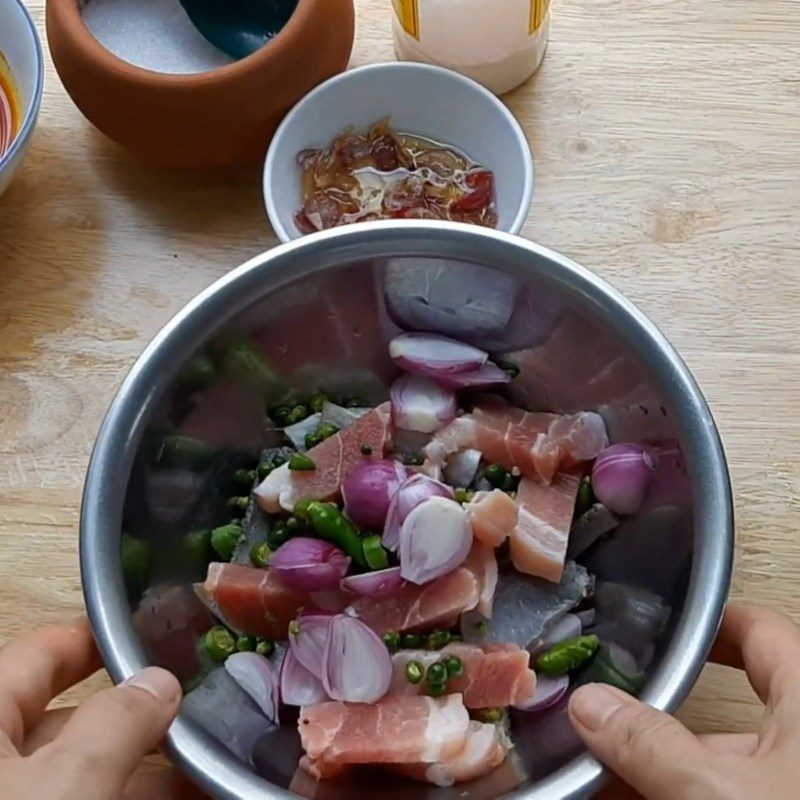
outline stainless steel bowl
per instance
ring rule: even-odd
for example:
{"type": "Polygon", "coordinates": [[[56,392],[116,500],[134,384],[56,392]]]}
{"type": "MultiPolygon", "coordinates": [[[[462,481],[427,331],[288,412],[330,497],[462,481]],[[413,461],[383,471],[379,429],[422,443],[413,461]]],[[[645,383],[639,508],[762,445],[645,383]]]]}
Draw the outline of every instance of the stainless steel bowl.
{"type": "MultiPolygon", "coordinates": [[[[601,408],[615,438],[678,439],[686,459],[688,492],[627,528],[621,545],[619,536],[599,548],[589,561],[600,577],[645,586],[667,598],[675,612],[659,646],[642,698],[660,709],[675,710],[699,675],[716,631],[728,591],[733,551],[732,501],[724,453],[706,402],[679,356],[652,323],[617,291],[571,260],[530,242],[497,232],[437,223],[373,223],[324,233],[275,248],[237,268],[199,295],[158,334],[127,376],[102,425],[87,476],[81,519],[81,565],[86,602],[108,670],[116,682],[126,678],[154,659],[179,671],[180,635],[193,636],[190,605],[173,610],[166,649],[161,627],[133,618],[120,567],[122,525],[150,541],[157,563],[153,581],[168,588],[194,579],[174,549],[178,533],[203,525],[220,510],[196,477],[149,469],[148,454],[154,436],[170,426],[202,435],[226,458],[260,444],[263,408],[274,381],[235,371],[198,399],[177,375],[197,350],[246,333],[288,383],[309,388],[338,382],[343,390],[377,399],[393,373],[385,348],[399,318],[414,317],[414,325],[451,330],[494,351],[513,351],[522,371],[514,384],[519,401],[557,410],[601,408]]],[[[214,798],[235,800],[305,796],[338,799],[351,794],[408,800],[511,797],[546,799],[587,797],[604,781],[601,766],[581,750],[561,709],[520,730],[510,767],[473,784],[441,789],[367,776],[352,784],[291,780],[299,756],[291,734],[270,743],[257,761],[261,777],[181,716],[171,728],[168,744],[172,758],[214,798]]]]}

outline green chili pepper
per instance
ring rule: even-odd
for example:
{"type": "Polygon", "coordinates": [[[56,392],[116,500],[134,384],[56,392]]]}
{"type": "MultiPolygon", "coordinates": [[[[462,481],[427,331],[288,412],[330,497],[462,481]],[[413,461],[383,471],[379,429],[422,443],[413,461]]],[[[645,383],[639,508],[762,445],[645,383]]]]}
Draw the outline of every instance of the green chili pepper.
{"type": "Polygon", "coordinates": [[[156,457],[156,462],[163,466],[175,466],[193,469],[203,469],[214,457],[216,453],[216,448],[195,438],[178,435],[167,435],[162,438],[156,457]]]}
{"type": "Polygon", "coordinates": [[[462,660],[456,656],[449,656],[444,662],[447,672],[448,678],[459,678],[463,676],[464,672],[464,666],[462,660]]]}
{"type": "Polygon", "coordinates": [[[590,476],[585,476],[580,480],[574,515],[578,517],[590,510],[595,501],[591,478],[590,476]]]}
{"type": "Polygon", "coordinates": [[[237,511],[246,512],[250,502],[248,497],[241,496],[239,497],[232,497],[226,502],[227,507],[233,511],[237,511]]]}
{"type": "Polygon", "coordinates": [[[381,538],[378,534],[365,537],[362,542],[363,554],[368,566],[372,570],[379,570],[387,568],[389,564],[388,557],[386,550],[382,547],[381,538]]]}
{"type": "Polygon", "coordinates": [[[642,670],[634,673],[628,672],[616,662],[610,649],[606,644],[601,644],[595,657],[588,666],[579,673],[576,681],[577,685],[583,685],[587,683],[605,683],[613,686],[632,695],[639,695],[645,683],[645,674],[642,670]]]}
{"type": "Polygon", "coordinates": [[[286,417],[285,425],[288,426],[295,424],[304,420],[310,415],[308,407],[302,404],[299,404],[292,407],[289,413],[286,417]]]}
{"type": "Polygon", "coordinates": [[[498,464],[492,463],[487,466],[484,471],[484,476],[491,485],[496,488],[502,488],[508,474],[504,468],[498,464]]]}
{"type": "Polygon", "coordinates": [[[291,537],[291,532],[286,528],[285,524],[280,523],[273,528],[267,533],[267,544],[272,550],[276,550],[288,541],[291,537]]]}
{"type": "Polygon", "coordinates": [[[210,530],[201,530],[187,533],[183,541],[183,547],[187,560],[196,565],[207,565],[213,556],[211,541],[212,534],[210,530]]]}
{"type": "Polygon", "coordinates": [[[216,376],[216,369],[211,359],[205,354],[199,353],[189,359],[178,375],[178,379],[181,383],[194,389],[200,389],[209,386],[214,380],[216,376]]]}
{"type": "Polygon", "coordinates": [[[236,643],[236,650],[239,652],[252,652],[256,650],[257,642],[254,636],[244,635],[237,638],[236,643]]]}
{"type": "Polygon", "coordinates": [[[403,635],[402,639],[403,647],[409,649],[416,649],[420,648],[421,644],[421,636],[415,633],[411,633],[403,635]]]}
{"type": "Polygon", "coordinates": [[[300,453],[296,453],[291,456],[289,463],[289,469],[293,471],[311,471],[316,470],[316,464],[310,456],[300,453]]]}
{"type": "Polygon", "coordinates": [[[269,409],[267,413],[275,424],[280,427],[284,427],[289,424],[287,420],[292,410],[291,406],[285,405],[282,405],[269,409]]]}
{"type": "Polygon", "coordinates": [[[267,542],[263,542],[255,545],[251,550],[250,555],[251,562],[256,566],[262,568],[267,566],[271,557],[273,552],[268,543],[267,542]]]}
{"type": "Polygon", "coordinates": [[[445,682],[441,684],[428,684],[427,691],[430,697],[439,697],[444,696],[447,692],[447,687],[445,682]]]}
{"type": "Polygon", "coordinates": [[[408,662],[405,668],[406,677],[409,682],[413,684],[417,684],[421,682],[425,674],[425,671],[423,665],[416,661],[413,660],[408,662]]]}
{"type": "Polygon", "coordinates": [[[595,635],[585,635],[566,640],[557,644],[538,656],[536,663],[538,671],[548,675],[561,675],[573,671],[593,656],[599,646],[599,638],[595,635]]]}
{"type": "Polygon", "coordinates": [[[426,638],[426,645],[429,650],[438,650],[449,644],[451,637],[449,631],[437,629],[431,632],[426,638]]]}
{"type": "Polygon", "coordinates": [[[211,543],[214,550],[223,561],[230,561],[236,546],[242,536],[243,532],[241,525],[233,522],[216,528],[211,533],[211,543]]]}
{"type": "Polygon", "coordinates": [[[238,469],[234,474],[234,481],[243,488],[250,488],[255,480],[256,476],[256,470],[238,469]]]}
{"type": "Polygon", "coordinates": [[[504,709],[499,707],[489,707],[487,708],[476,709],[472,711],[472,716],[477,720],[486,723],[498,723],[502,721],[505,715],[504,709]]]}
{"type": "Polygon", "coordinates": [[[263,481],[274,469],[273,463],[268,462],[259,465],[257,469],[257,476],[259,481],[263,481]]]}
{"type": "Polygon", "coordinates": [[[437,662],[429,665],[426,675],[426,679],[429,685],[441,685],[445,683],[447,679],[447,671],[445,665],[441,662],[437,662]]]}
{"type": "Polygon", "coordinates": [[[236,649],[236,642],[233,636],[229,630],[223,626],[215,626],[208,631],[205,636],[204,642],[206,650],[211,659],[217,663],[223,663],[236,649]]]}
{"type": "Polygon", "coordinates": [[[146,589],[151,567],[151,556],[150,547],[144,542],[123,532],[121,547],[121,557],[124,580],[128,592],[132,597],[140,594],[146,589]]]}
{"type": "Polygon", "coordinates": [[[401,642],[401,637],[398,632],[390,630],[383,634],[383,640],[387,648],[390,652],[394,652],[399,649],[401,642]]]}
{"type": "Polygon", "coordinates": [[[360,538],[357,527],[333,504],[316,501],[301,500],[295,507],[294,511],[297,516],[309,519],[315,532],[319,537],[336,545],[354,559],[360,566],[365,567],[370,566],[365,556],[364,540],[360,538]]]}
{"type": "Polygon", "coordinates": [[[368,456],[372,454],[373,452],[373,448],[371,445],[364,443],[366,444],[362,444],[360,449],[362,454],[368,456]]]}
{"type": "Polygon", "coordinates": [[[456,488],[454,491],[454,497],[456,501],[462,504],[466,504],[472,500],[474,496],[474,492],[468,489],[464,488],[456,488]]]}
{"type": "Polygon", "coordinates": [[[321,412],[326,401],[328,401],[328,397],[325,392],[319,390],[312,395],[309,405],[312,412],[317,413],[321,412]]]}
{"type": "Polygon", "coordinates": [[[273,655],[275,651],[275,645],[271,640],[260,638],[258,637],[255,652],[265,657],[269,657],[273,655]]]}

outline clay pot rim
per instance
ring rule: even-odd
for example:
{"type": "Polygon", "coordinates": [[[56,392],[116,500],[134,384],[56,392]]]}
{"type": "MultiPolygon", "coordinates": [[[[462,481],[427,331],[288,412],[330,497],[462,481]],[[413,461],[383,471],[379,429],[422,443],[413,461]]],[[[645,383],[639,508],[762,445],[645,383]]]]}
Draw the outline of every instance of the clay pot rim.
{"type": "Polygon", "coordinates": [[[299,0],[296,8],[288,21],[273,39],[253,54],[229,64],[202,72],[184,74],[164,73],[135,65],[117,56],[96,39],[84,22],[79,7],[79,0],[48,0],[48,4],[53,12],[54,23],[64,31],[84,53],[95,69],[116,75],[137,85],[147,86],[151,89],[196,89],[202,87],[222,86],[239,83],[241,79],[260,73],[271,65],[279,63],[289,57],[304,29],[312,24],[314,15],[319,7],[325,4],[326,0],[299,0]]]}

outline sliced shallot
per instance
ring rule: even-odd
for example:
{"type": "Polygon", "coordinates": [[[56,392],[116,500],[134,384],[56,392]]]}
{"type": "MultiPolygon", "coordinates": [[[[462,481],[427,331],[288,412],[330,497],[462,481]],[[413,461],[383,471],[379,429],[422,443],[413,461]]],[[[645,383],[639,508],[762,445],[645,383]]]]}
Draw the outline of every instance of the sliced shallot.
{"type": "Polygon", "coordinates": [[[569,677],[565,675],[555,676],[537,675],[536,689],[532,698],[524,704],[516,706],[518,709],[530,712],[540,712],[552,707],[564,696],[569,686],[569,677]]]}
{"type": "Polygon", "coordinates": [[[391,500],[407,478],[407,469],[397,461],[390,459],[373,460],[369,459],[361,462],[349,472],[342,484],[341,489],[347,516],[360,527],[368,529],[379,530],[383,527],[391,500]]]}
{"type": "Polygon", "coordinates": [[[405,333],[396,337],[390,342],[389,349],[390,356],[403,370],[434,377],[479,369],[486,361],[488,356],[486,352],[456,340],[436,334],[424,333],[405,333]]]}
{"type": "Polygon", "coordinates": [[[390,687],[393,675],[392,661],[387,648],[379,636],[358,619],[345,615],[338,615],[332,620],[323,660],[323,686],[332,699],[345,702],[374,703],[384,696],[390,687]]]}
{"type": "Polygon", "coordinates": [[[600,453],[594,464],[592,474],[592,486],[597,499],[615,514],[628,515],[635,514],[641,507],[650,484],[655,466],[653,459],[645,448],[637,444],[616,444],[608,447],[600,453]]]}
{"type": "Polygon", "coordinates": [[[499,386],[509,383],[512,378],[510,374],[491,362],[487,362],[476,370],[445,375],[436,378],[437,382],[446,388],[453,389],[487,387],[499,386]]]}
{"type": "Polygon", "coordinates": [[[315,613],[302,615],[289,626],[289,639],[290,651],[308,671],[317,677],[321,679],[324,649],[327,641],[333,616],[315,613]]]}
{"type": "Polygon", "coordinates": [[[473,539],[472,529],[467,511],[454,500],[442,497],[432,497],[420,504],[409,513],[401,528],[399,549],[401,574],[405,579],[417,584],[424,584],[452,571],[464,562],[471,548],[473,539]]]}
{"type": "Polygon", "coordinates": [[[237,683],[255,702],[267,718],[275,724],[279,723],[278,713],[279,703],[279,676],[273,664],[265,657],[253,652],[238,652],[228,657],[225,662],[225,668],[230,675],[237,683]]]}
{"type": "Polygon", "coordinates": [[[329,698],[320,679],[303,666],[290,648],[285,654],[281,668],[280,683],[280,694],[283,703],[287,705],[300,706],[311,705],[325,701],[329,698]]]}
{"type": "Polygon", "coordinates": [[[390,391],[393,423],[397,428],[425,433],[435,432],[456,417],[457,409],[456,397],[452,391],[441,386],[429,377],[408,374],[400,377],[393,384],[390,391]]]}
{"type": "Polygon", "coordinates": [[[534,656],[546,650],[563,641],[579,636],[582,631],[582,625],[580,620],[576,614],[566,614],[556,621],[529,649],[534,656]]]}
{"type": "Polygon", "coordinates": [[[454,493],[451,487],[422,474],[415,474],[404,483],[393,497],[390,503],[384,527],[382,542],[385,547],[393,551],[397,550],[399,544],[401,527],[412,510],[421,503],[432,497],[442,497],[453,499],[454,493]]]}
{"type": "Polygon", "coordinates": [[[343,578],[341,584],[342,588],[359,596],[372,597],[381,597],[389,595],[403,587],[406,583],[400,573],[400,566],[343,578]]]}
{"type": "Polygon", "coordinates": [[[324,591],[337,588],[339,583],[346,573],[351,560],[344,552],[328,542],[308,537],[294,537],[277,549],[270,559],[270,567],[278,576],[281,582],[287,587],[311,591],[324,591]]]}
{"type": "Polygon", "coordinates": [[[448,458],[444,471],[444,475],[449,484],[456,487],[461,487],[465,488],[470,486],[476,475],[479,467],[482,456],[481,451],[474,449],[465,449],[459,451],[448,458]]]}

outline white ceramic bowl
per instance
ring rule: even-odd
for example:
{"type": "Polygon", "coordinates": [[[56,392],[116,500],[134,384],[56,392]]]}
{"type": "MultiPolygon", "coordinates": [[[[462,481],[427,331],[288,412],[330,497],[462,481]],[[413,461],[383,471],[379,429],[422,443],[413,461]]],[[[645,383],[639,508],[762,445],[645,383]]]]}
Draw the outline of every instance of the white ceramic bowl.
{"type": "Polygon", "coordinates": [[[21,0],[0,0],[0,52],[5,58],[10,68],[14,85],[18,94],[21,124],[17,135],[10,148],[0,159],[0,195],[5,191],[29,146],[41,103],[44,77],[44,63],[42,47],[39,35],[30,14],[21,0]]]}
{"type": "Polygon", "coordinates": [[[531,203],[533,183],[533,166],[531,152],[523,130],[506,106],[491,93],[474,81],[449,70],[434,66],[407,62],[394,62],[359,67],[330,79],[311,92],[292,109],[276,132],[266,158],[263,180],[264,198],[269,219],[278,238],[285,242],[301,237],[292,216],[300,206],[300,170],[295,156],[303,149],[327,146],[336,135],[349,126],[364,129],[375,121],[388,116],[394,129],[423,136],[457,147],[494,174],[499,229],[515,233],[521,230],[531,203]]]}

